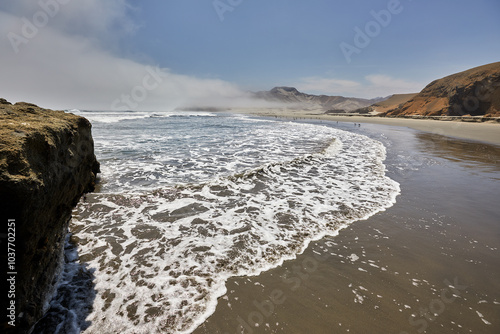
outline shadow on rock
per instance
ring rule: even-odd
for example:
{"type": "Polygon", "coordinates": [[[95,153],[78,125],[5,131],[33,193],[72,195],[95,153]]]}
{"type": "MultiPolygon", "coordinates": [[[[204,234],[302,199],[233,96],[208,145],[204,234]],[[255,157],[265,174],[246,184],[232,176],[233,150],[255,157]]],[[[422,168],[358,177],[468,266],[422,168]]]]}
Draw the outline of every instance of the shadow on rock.
{"type": "Polygon", "coordinates": [[[56,292],[50,302],[48,310],[40,321],[34,326],[33,334],[58,334],[76,334],[82,332],[90,326],[91,322],[86,320],[87,316],[92,312],[93,304],[96,294],[94,280],[93,269],[87,269],[88,264],[80,262],[76,245],[71,240],[71,234],[67,234],[64,252],[64,266],[56,292]]]}

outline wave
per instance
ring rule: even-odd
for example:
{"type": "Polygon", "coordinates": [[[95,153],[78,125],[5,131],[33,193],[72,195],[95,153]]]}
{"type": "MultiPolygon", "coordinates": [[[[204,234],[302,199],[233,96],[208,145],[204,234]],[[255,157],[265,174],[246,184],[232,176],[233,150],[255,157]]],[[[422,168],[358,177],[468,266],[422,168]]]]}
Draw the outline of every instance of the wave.
{"type": "Polygon", "coordinates": [[[163,114],[154,114],[149,117],[216,117],[217,115],[216,113],[208,112],[195,112],[181,111],[179,112],[171,112],[163,114]]]}
{"type": "Polygon", "coordinates": [[[332,129],[335,139],[330,141],[318,152],[280,161],[270,161],[260,166],[225,176],[217,176],[208,182],[180,185],[135,193],[109,194],[94,194],[76,209],[72,229],[81,241],[81,258],[96,270],[96,290],[100,292],[94,303],[94,309],[88,320],[93,323],[84,333],[118,332],[131,333],[191,332],[215,311],[218,298],[226,293],[225,282],[231,276],[254,275],[277,266],[301,253],[311,241],[334,234],[354,221],[364,219],[393,205],[400,190],[397,183],[385,176],[385,149],[382,144],[364,136],[332,129]]]}
{"type": "Polygon", "coordinates": [[[148,112],[126,111],[82,111],[77,109],[73,109],[68,111],[69,112],[85,117],[92,122],[107,123],[117,123],[122,121],[146,119],[149,118],[182,117],[214,117],[218,115],[211,112],[198,112],[180,111],[158,112],[148,112]]]}

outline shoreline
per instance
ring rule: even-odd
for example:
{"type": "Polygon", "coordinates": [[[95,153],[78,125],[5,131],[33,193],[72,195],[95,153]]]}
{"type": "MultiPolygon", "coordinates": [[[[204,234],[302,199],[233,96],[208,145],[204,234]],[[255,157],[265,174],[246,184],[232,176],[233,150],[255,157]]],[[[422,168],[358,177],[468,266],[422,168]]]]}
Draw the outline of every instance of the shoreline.
{"type": "Polygon", "coordinates": [[[454,121],[427,119],[401,118],[382,117],[374,116],[370,117],[364,116],[356,116],[330,115],[313,111],[304,110],[302,111],[294,111],[279,109],[234,109],[229,112],[264,117],[299,119],[324,120],[333,122],[378,124],[383,125],[405,127],[417,130],[445,136],[481,142],[496,145],[500,145],[500,124],[496,122],[474,122],[454,121]]]}
{"type": "MultiPolygon", "coordinates": [[[[310,243],[304,252],[281,266],[251,277],[232,277],[226,283],[227,293],[218,300],[217,310],[192,334],[233,333],[273,333],[282,332],[297,334],[308,332],[321,333],[343,332],[366,333],[399,333],[436,332],[445,329],[450,332],[497,333],[500,328],[499,310],[500,306],[498,256],[500,245],[496,236],[499,230],[496,220],[498,210],[495,201],[497,193],[500,147],[488,146],[477,142],[457,140],[455,144],[447,138],[420,131],[405,131],[390,124],[377,124],[372,126],[362,126],[354,131],[382,141],[387,148],[386,175],[400,184],[402,192],[393,206],[365,220],[358,221],[341,230],[337,236],[324,238],[310,243]]],[[[335,120],[335,118],[304,117],[294,114],[282,118],[293,118],[299,121],[335,120]]],[[[338,126],[348,130],[350,121],[338,126]]]]}

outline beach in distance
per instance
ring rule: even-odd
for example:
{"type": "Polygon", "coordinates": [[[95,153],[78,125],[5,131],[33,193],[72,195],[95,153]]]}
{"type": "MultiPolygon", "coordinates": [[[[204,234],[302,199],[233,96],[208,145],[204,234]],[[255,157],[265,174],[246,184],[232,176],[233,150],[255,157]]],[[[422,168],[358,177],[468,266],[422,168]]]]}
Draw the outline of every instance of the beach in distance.
{"type": "Polygon", "coordinates": [[[469,122],[458,120],[448,121],[442,120],[401,118],[354,115],[330,115],[326,114],[321,110],[305,110],[281,108],[242,108],[229,111],[232,112],[274,118],[299,119],[314,119],[337,122],[358,123],[366,123],[388,125],[406,127],[419,130],[452,137],[480,141],[492,144],[500,145],[500,124],[498,121],[480,122],[469,122]]]}

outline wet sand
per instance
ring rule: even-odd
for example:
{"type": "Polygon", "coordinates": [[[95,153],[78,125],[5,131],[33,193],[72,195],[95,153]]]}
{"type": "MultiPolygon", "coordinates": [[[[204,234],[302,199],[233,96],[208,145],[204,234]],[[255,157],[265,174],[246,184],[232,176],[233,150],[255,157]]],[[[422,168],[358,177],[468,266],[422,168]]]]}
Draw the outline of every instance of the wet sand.
{"type": "MultiPolygon", "coordinates": [[[[370,124],[355,128],[351,122],[327,123],[332,126],[361,133],[383,142],[387,149],[387,174],[401,184],[401,192],[394,206],[363,221],[355,222],[336,236],[312,242],[303,254],[277,268],[253,277],[236,277],[227,282],[228,293],[219,300],[216,312],[193,333],[200,334],[231,333],[385,333],[500,333],[500,208],[497,201],[500,196],[500,147],[476,142],[457,139],[401,127],[370,124]]],[[[320,120],[312,122],[328,124],[320,120]]]]}

